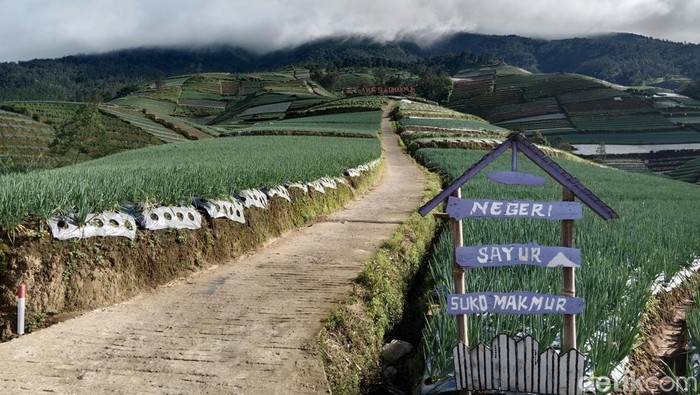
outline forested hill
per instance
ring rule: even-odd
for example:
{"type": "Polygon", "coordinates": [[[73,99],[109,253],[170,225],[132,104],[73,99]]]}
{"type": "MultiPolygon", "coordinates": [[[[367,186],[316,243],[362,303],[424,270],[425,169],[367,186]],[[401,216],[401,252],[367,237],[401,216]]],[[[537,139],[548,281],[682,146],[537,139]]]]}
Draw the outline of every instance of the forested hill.
{"type": "Polygon", "coordinates": [[[167,76],[210,71],[248,71],[257,66],[256,61],[258,57],[242,49],[220,46],[197,50],[185,49],[148,48],[130,49],[92,55],[77,55],[54,59],[41,59],[23,62],[0,63],[0,101],[13,100],[57,100],[88,101],[97,95],[106,100],[126,93],[130,90],[137,89],[135,85],[154,81],[161,73],[167,76]]]}
{"type": "Polygon", "coordinates": [[[699,80],[700,76],[700,45],[679,43],[645,37],[640,35],[619,33],[587,38],[579,38],[555,40],[540,40],[514,36],[494,36],[460,33],[448,37],[435,44],[429,53],[453,52],[466,48],[476,52],[489,52],[504,59],[508,63],[531,71],[548,72],[573,72],[596,77],[624,85],[636,85],[653,78],[668,76],[681,76],[699,80]]]}
{"type": "Polygon", "coordinates": [[[308,43],[292,49],[277,51],[264,55],[257,55],[242,49],[223,46],[215,46],[202,49],[173,49],[153,48],[129,49],[94,55],[78,55],[50,60],[36,60],[24,62],[0,63],[0,101],[30,99],[59,100],[84,100],[96,94],[105,100],[126,92],[134,85],[154,81],[159,74],[172,75],[209,71],[240,72],[271,69],[300,64],[328,67],[386,67],[406,69],[415,72],[431,69],[436,72],[452,73],[461,68],[504,60],[508,63],[533,71],[548,72],[576,72],[623,84],[639,84],[647,79],[671,75],[700,79],[700,45],[675,43],[628,34],[617,34],[588,38],[545,41],[513,36],[491,36],[461,33],[446,37],[427,49],[408,41],[399,41],[379,43],[367,38],[330,38],[308,43]]]}

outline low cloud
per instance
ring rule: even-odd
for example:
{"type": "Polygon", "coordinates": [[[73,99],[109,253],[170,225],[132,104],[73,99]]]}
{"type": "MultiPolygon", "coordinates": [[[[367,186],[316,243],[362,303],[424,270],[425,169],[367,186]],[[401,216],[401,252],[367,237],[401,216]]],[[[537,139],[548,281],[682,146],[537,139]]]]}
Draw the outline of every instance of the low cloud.
{"type": "Polygon", "coordinates": [[[384,41],[400,37],[414,37],[420,44],[427,44],[444,34],[459,31],[493,34],[513,34],[542,38],[562,38],[612,32],[629,32],[671,40],[700,43],[700,26],[694,18],[700,14],[700,0],[540,0],[533,2],[518,0],[445,0],[438,2],[411,0],[395,0],[391,2],[372,0],[337,0],[331,1],[299,0],[292,2],[279,0],[257,1],[209,0],[205,2],[177,0],[91,0],[34,0],[12,1],[6,0],[0,18],[0,61],[14,61],[88,53],[143,46],[184,46],[217,43],[233,44],[260,53],[301,44],[312,39],[349,34],[368,35],[384,41]]]}

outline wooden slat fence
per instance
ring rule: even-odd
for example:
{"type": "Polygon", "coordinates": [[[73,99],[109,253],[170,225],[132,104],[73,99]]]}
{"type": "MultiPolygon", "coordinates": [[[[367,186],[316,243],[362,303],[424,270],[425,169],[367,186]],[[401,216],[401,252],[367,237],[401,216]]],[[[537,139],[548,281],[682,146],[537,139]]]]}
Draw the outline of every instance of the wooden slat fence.
{"type": "Polygon", "coordinates": [[[492,340],[490,347],[482,343],[471,349],[461,343],[454,348],[455,374],[457,389],[478,390],[494,390],[552,395],[581,395],[583,390],[578,386],[585,373],[585,356],[574,349],[561,355],[550,347],[540,354],[538,342],[530,336],[517,340],[502,333],[492,340]]]}

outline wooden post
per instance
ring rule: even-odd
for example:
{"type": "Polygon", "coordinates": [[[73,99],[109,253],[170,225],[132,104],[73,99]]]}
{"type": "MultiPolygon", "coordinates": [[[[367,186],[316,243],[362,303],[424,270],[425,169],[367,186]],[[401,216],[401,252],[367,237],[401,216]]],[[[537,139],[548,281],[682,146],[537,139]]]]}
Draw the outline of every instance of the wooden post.
{"type": "MultiPolygon", "coordinates": [[[[465,270],[457,263],[456,254],[457,248],[463,246],[462,220],[452,220],[452,225],[453,251],[455,251],[455,258],[453,261],[453,276],[455,288],[454,292],[457,294],[461,294],[465,293],[465,270]]],[[[467,314],[456,315],[458,340],[469,347],[467,321],[467,314]]],[[[459,198],[461,198],[461,188],[457,188],[452,196],[459,198]]]]}
{"type": "MultiPolygon", "coordinates": [[[[576,340],[576,316],[572,314],[564,314],[563,320],[562,352],[566,352],[577,347],[576,340]]],[[[562,267],[563,281],[562,294],[565,296],[575,297],[575,268],[571,267],[562,267]]],[[[562,220],[561,233],[561,246],[570,248],[574,247],[574,220],[562,220]]],[[[563,187],[562,201],[574,201],[574,194],[567,188],[563,187]]]]}

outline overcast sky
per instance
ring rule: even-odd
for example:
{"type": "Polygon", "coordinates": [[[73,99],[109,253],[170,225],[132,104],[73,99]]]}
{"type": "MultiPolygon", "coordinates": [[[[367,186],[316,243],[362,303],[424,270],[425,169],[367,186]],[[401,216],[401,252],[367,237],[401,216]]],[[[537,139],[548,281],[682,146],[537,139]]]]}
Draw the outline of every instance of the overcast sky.
{"type": "Polygon", "coordinates": [[[630,32],[674,41],[700,43],[700,0],[0,0],[0,61],[14,61],[58,57],[79,53],[89,53],[141,46],[165,46],[216,43],[229,43],[259,52],[296,45],[312,39],[341,34],[364,34],[383,40],[409,35],[424,44],[444,33],[462,31],[490,34],[513,34],[542,38],[563,38],[611,32],[630,32]]]}

